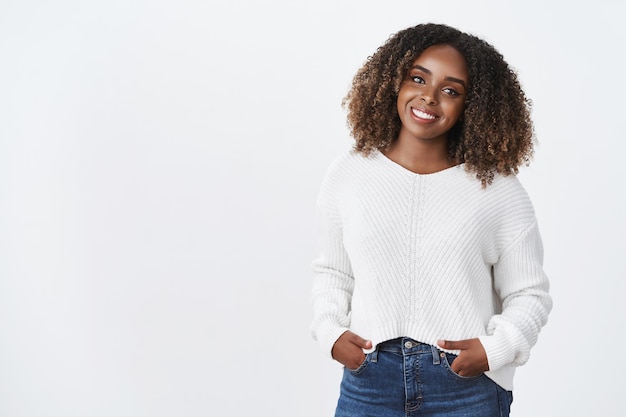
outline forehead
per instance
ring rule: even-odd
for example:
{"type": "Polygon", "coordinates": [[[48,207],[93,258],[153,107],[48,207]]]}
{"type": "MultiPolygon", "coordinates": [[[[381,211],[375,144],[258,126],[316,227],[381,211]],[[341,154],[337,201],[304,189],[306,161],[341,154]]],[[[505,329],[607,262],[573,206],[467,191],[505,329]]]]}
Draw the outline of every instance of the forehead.
{"type": "Polygon", "coordinates": [[[456,49],[449,45],[434,45],[424,50],[414,61],[412,65],[418,65],[427,69],[433,73],[440,73],[445,76],[450,76],[467,80],[468,76],[468,70],[466,61],[463,55],[456,49]]]}

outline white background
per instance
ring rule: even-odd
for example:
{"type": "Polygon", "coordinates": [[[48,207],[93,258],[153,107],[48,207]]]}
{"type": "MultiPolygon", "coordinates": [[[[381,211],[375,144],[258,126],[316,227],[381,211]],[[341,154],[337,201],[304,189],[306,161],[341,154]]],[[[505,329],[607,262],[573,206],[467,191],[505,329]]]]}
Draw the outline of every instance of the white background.
{"type": "Polygon", "coordinates": [[[0,1],[0,416],[330,416],[334,408],[340,376],[340,367],[325,357],[309,335],[311,260],[316,256],[314,202],[326,167],[335,156],[351,146],[340,103],[357,68],[390,34],[412,25],[430,21],[449,24],[491,41],[516,70],[533,103],[538,143],[535,161],[519,175],[535,204],[545,244],[545,267],[551,279],[555,308],[527,365],[518,370],[512,416],[617,416],[622,412],[624,363],[623,356],[626,307],[624,146],[624,46],[626,13],[618,1],[330,1],[215,1],[185,0],[35,1],[0,1]]]}

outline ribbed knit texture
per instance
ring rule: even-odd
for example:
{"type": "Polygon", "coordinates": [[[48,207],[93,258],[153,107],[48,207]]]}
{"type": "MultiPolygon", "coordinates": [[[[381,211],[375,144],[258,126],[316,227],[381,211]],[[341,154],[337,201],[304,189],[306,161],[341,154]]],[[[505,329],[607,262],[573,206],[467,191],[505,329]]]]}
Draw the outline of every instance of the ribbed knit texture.
{"type": "Polygon", "coordinates": [[[402,336],[435,345],[438,339],[457,340],[479,337],[487,353],[490,370],[487,375],[504,388],[512,390],[515,367],[525,363],[552,306],[548,281],[542,269],[542,244],[531,202],[517,178],[497,176],[486,188],[462,165],[427,175],[414,174],[376,151],[367,158],[351,151],[336,159],[328,170],[319,195],[320,257],[313,262],[314,279],[313,292],[314,320],[311,328],[313,336],[328,355],[339,336],[348,329],[376,344],[402,336]]]}

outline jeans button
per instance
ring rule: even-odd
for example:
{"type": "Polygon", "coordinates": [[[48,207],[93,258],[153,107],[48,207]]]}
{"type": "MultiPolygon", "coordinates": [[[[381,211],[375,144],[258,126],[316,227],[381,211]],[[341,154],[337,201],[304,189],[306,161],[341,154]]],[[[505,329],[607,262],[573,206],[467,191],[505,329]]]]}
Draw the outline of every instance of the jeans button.
{"type": "Polygon", "coordinates": [[[405,347],[405,348],[409,349],[413,347],[413,343],[410,341],[406,341],[404,345],[405,347]]]}

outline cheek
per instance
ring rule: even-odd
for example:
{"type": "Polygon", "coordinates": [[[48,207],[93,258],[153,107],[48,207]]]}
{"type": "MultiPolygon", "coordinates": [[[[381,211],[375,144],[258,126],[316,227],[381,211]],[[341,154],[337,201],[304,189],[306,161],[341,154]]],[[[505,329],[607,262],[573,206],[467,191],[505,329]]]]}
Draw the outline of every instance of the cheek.
{"type": "Polygon", "coordinates": [[[396,96],[397,97],[396,102],[396,107],[400,110],[404,108],[411,99],[415,96],[415,92],[413,91],[407,86],[403,84],[400,88],[396,96]]]}
{"type": "Polygon", "coordinates": [[[457,120],[462,119],[464,114],[464,111],[465,109],[463,105],[462,108],[461,106],[458,113],[458,117],[457,120]]]}
{"type": "Polygon", "coordinates": [[[402,115],[403,113],[404,106],[403,103],[403,98],[401,93],[399,93],[396,102],[396,109],[399,115],[402,115]]]}
{"type": "Polygon", "coordinates": [[[453,117],[455,122],[462,118],[465,109],[464,105],[459,105],[461,106],[456,106],[452,109],[451,110],[451,114],[455,117],[453,117]]]}

